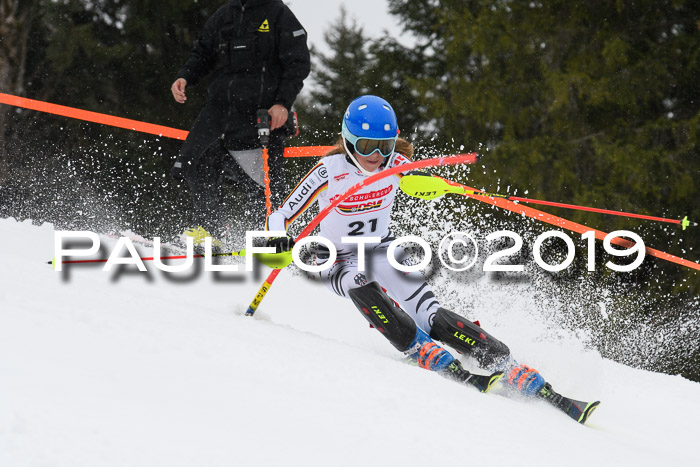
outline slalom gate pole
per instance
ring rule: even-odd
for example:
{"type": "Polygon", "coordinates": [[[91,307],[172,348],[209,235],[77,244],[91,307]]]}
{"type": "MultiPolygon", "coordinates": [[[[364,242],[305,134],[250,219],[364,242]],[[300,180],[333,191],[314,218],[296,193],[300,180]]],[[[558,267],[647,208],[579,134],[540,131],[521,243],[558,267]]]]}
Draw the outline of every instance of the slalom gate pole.
{"type": "Polygon", "coordinates": [[[697,226],[697,222],[692,222],[688,220],[687,216],[682,219],[672,219],[626,212],[569,204],[506,195],[494,193],[490,193],[473,190],[465,190],[464,194],[476,196],[482,196],[494,198],[501,198],[511,201],[550,206],[576,210],[600,213],[625,217],[643,219],[647,220],[677,224],[684,230],[689,226],[697,226]]]}
{"type": "Polygon", "coordinates": [[[683,219],[673,219],[598,208],[533,199],[495,193],[486,192],[479,190],[471,189],[453,181],[439,177],[410,176],[410,175],[401,179],[401,186],[404,191],[411,196],[428,200],[435,199],[450,193],[455,194],[504,199],[510,201],[544,205],[577,210],[607,214],[677,224],[684,230],[689,226],[697,226],[697,223],[689,221],[686,215],[683,219]]]}
{"type": "MultiPolygon", "coordinates": [[[[187,137],[188,131],[173,128],[104,114],[21,97],[8,94],[0,93],[0,104],[4,104],[61,116],[115,127],[184,141],[187,137]]],[[[284,157],[306,157],[321,156],[332,150],[335,146],[305,146],[285,148],[284,157]]]]}
{"type": "MultiPolygon", "coordinates": [[[[608,234],[604,232],[528,207],[514,202],[502,195],[497,197],[491,196],[484,196],[489,194],[461,184],[445,179],[443,179],[451,185],[463,189],[461,193],[457,191],[452,192],[523,215],[558,227],[567,229],[576,233],[583,234],[589,231],[593,231],[595,238],[602,241],[608,234]]],[[[696,270],[700,270],[700,264],[653,248],[646,247],[646,253],[651,256],[696,270]]],[[[635,243],[616,236],[611,243],[627,248],[632,247],[635,243]]],[[[687,222],[687,218],[683,219],[687,222]]]]}
{"type": "MultiPolygon", "coordinates": [[[[411,162],[390,168],[382,171],[369,177],[358,183],[349,189],[316,215],[297,237],[296,242],[309,235],[324,218],[343,201],[364,187],[389,176],[408,171],[427,167],[431,167],[464,164],[474,164],[478,159],[477,153],[469,153],[452,156],[434,158],[411,162]]],[[[273,269],[250,304],[245,314],[247,316],[252,316],[255,312],[264,298],[282,269],[273,269]]]]}

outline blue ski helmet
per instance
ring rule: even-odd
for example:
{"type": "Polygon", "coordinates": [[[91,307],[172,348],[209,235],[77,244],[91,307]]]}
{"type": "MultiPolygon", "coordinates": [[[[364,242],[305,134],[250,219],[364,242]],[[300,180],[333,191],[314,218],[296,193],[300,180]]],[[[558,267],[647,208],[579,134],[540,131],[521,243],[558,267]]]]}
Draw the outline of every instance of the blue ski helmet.
{"type": "Polygon", "coordinates": [[[389,157],[393,152],[399,132],[395,112],[387,101],[379,97],[371,95],[365,95],[354,100],[348,107],[345,113],[342,124],[342,134],[348,154],[358,166],[353,154],[347,147],[347,143],[353,144],[354,150],[360,155],[366,157],[378,151],[385,158],[389,157]]]}

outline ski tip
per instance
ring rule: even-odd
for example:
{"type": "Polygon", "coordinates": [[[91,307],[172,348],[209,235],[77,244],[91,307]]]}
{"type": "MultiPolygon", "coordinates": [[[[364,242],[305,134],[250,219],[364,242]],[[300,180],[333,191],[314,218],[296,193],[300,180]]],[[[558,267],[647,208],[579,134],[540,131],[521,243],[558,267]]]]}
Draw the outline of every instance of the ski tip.
{"type": "Polygon", "coordinates": [[[583,424],[585,424],[588,419],[593,412],[597,409],[600,404],[600,401],[596,401],[588,404],[584,410],[582,412],[578,420],[578,423],[583,424]]]}

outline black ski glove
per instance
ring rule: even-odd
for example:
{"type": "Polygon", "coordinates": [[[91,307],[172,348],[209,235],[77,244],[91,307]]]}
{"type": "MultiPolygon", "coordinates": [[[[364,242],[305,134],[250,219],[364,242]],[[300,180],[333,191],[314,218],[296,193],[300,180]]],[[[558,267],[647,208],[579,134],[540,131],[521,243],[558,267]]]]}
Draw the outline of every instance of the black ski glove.
{"type": "Polygon", "coordinates": [[[273,247],[276,249],[276,253],[282,253],[280,252],[290,251],[293,247],[295,243],[295,239],[289,236],[285,236],[283,237],[275,237],[269,238],[266,244],[267,247],[273,247]]]}

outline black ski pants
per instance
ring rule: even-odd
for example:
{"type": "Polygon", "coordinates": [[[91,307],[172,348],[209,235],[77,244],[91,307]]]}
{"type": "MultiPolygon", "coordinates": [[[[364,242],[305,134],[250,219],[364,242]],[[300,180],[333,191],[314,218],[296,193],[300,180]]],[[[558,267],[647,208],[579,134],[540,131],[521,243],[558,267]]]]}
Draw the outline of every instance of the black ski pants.
{"type": "MultiPolygon", "coordinates": [[[[241,169],[228,152],[252,149],[260,147],[255,126],[255,110],[248,115],[237,115],[234,119],[238,124],[234,126],[230,123],[231,115],[209,103],[200,113],[181,149],[178,160],[182,165],[182,174],[190,190],[193,202],[195,223],[202,226],[215,236],[222,236],[228,224],[237,223],[243,230],[264,228],[265,216],[265,190],[256,183],[241,169]],[[226,184],[232,185],[244,195],[245,203],[236,207],[236,219],[229,219],[231,210],[224,202],[226,184]]],[[[285,192],[285,185],[283,165],[284,146],[286,138],[282,129],[271,132],[270,138],[268,163],[271,187],[273,208],[280,204],[285,192]]]]}

